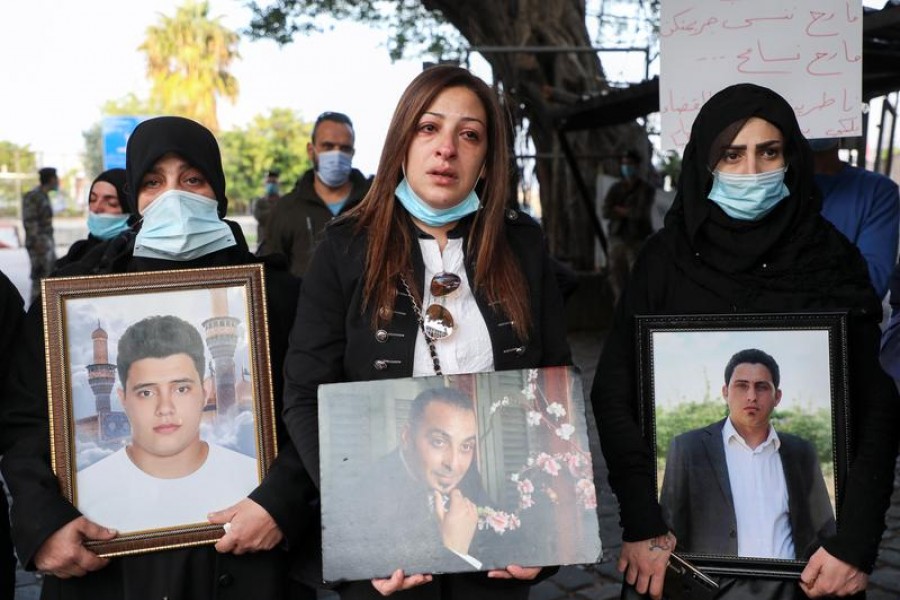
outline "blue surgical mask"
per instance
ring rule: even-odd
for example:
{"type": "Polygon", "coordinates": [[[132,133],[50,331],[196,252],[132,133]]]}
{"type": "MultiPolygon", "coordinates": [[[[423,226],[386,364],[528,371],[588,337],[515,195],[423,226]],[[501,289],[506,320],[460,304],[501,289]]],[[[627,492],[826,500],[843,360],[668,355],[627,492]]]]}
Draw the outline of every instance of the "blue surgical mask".
{"type": "Polygon", "coordinates": [[[333,188],[339,187],[345,184],[349,179],[352,167],[352,155],[346,153],[339,150],[317,153],[317,161],[316,174],[322,183],[328,187],[333,188]]]}
{"type": "Polygon", "coordinates": [[[265,186],[265,193],[267,196],[278,195],[279,191],[279,184],[276,182],[268,182],[265,186]]]}
{"type": "Polygon", "coordinates": [[[730,217],[741,220],[757,220],[765,216],[782,200],[790,194],[784,182],[786,167],[761,173],[743,174],[725,173],[717,170],[713,173],[714,182],[708,197],[719,206],[730,217]]]}
{"type": "Polygon", "coordinates": [[[87,226],[90,234],[102,240],[110,240],[129,228],[128,224],[129,214],[116,214],[96,213],[88,211],[87,226]]]}
{"type": "Polygon", "coordinates": [[[430,206],[417,195],[409,185],[405,176],[396,187],[395,195],[410,215],[429,226],[438,227],[452,223],[478,210],[480,206],[480,200],[474,189],[459,203],[449,209],[437,209],[430,206]]]}
{"type": "Polygon", "coordinates": [[[181,190],[170,190],[157,197],[143,212],[143,221],[141,229],[136,237],[133,255],[139,257],[155,258],[176,261],[188,261],[237,244],[229,226],[218,217],[218,202],[201,195],[181,190]]]}
{"type": "Polygon", "coordinates": [[[628,179],[632,178],[636,173],[636,169],[634,165],[626,164],[620,165],[620,171],[623,178],[628,179]]]}

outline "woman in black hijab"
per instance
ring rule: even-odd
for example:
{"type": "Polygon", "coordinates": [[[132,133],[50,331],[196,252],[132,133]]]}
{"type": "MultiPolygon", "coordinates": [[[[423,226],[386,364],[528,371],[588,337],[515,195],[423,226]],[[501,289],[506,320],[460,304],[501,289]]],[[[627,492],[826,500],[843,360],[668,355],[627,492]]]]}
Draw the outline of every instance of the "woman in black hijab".
{"type": "Polygon", "coordinates": [[[133,215],[135,211],[125,191],[125,170],[116,168],[105,171],[96,177],[89,190],[87,225],[89,234],[86,239],[77,241],[70,247],[66,255],[57,261],[56,268],[58,270],[82,258],[92,249],[104,241],[110,240],[128,229],[136,219],[133,215]]]}
{"type": "MultiPolygon", "coordinates": [[[[43,597],[105,599],[138,598],[284,598],[288,596],[286,556],[278,545],[302,546],[308,514],[303,508],[316,494],[287,435],[280,434],[281,451],[261,485],[242,501],[211,516],[212,523],[231,523],[230,530],[216,545],[158,552],[109,560],[97,557],[83,542],[88,539],[109,539],[115,534],[86,519],[61,494],[50,464],[43,335],[40,302],[36,302],[27,317],[6,404],[0,411],[0,427],[11,432],[11,443],[1,467],[15,499],[12,520],[18,556],[26,568],[44,570],[43,597]]],[[[225,182],[218,146],[212,134],[198,123],[180,117],[161,117],[140,123],[129,139],[126,157],[127,185],[142,220],[135,228],[99,246],[61,271],[63,275],[118,273],[246,264],[262,260],[250,253],[237,225],[220,219],[226,214],[225,182]]],[[[280,415],[281,369],[300,284],[282,266],[266,264],[267,311],[276,415],[280,415]]],[[[315,597],[310,590],[292,589],[293,597],[315,597]]]]}
{"type": "Polygon", "coordinates": [[[864,589],[876,556],[892,488],[900,414],[896,388],[877,363],[880,303],[868,279],[865,263],[856,248],[819,215],[820,197],[813,183],[811,152],[790,105],[773,91],[751,84],[734,85],[714,95],[699,112],[685,151],[677,196],[660,232],[649,239],[637,261],[602,352],[592,390],[592,402],[609,471],[609,480],[619,500],[624,541],[618,567],[639,592],[659,597],[668,556],[674,545],[655,493],[655,454],[642,436],[634,409],[638,405],[633,335],[634,315],[849,311],[850,402],[853,415],[852,465],[841,491],[838,534],[823,541],[821,548],[813,554],[799,584],[754,580],[723,581],[727,598],[786,598],[832,594],[847,595],[864,589]]]}

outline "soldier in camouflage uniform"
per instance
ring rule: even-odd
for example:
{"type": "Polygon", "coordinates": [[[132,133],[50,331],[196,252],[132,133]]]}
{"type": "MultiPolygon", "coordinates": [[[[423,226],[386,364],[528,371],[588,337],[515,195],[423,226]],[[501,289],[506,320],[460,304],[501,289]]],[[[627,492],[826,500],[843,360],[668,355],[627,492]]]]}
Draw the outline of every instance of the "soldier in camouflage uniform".
{"type": "Polygon", "coordinates": [[[52,206],[48,195],[49,191],[59,189],[59,180],[55,169],[48,167],[39,170],[40,185],[23,195],[22,208],[23,224],[25,232],[25,245],[30,258],[32,287],[31,301],[39,295],[41,278],[48,277],[54,269],[56,259],[52,220],[52,206]]]}

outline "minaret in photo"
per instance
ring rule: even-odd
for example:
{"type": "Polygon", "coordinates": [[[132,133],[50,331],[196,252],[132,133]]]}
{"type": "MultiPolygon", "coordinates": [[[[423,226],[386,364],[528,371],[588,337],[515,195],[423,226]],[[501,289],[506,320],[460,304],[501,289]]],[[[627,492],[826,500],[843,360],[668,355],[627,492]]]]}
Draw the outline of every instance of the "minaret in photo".
{"type": "Polygon", "coordinates": [[[210,290],[212,306],[212,317],[204,321],[203,325],[206,335],[206,344],[212,356],[215,367],[216,400],[217,414],[221,415],[228,412],[235,404],[236,397],[235,388],[236,381],[234,356],[238,338],[238,331],[239,319],[229,315],[227,293],[226,288],[215,288],[210,290]]]}
{"type": "Polygon", "coordinates": [[[110,397],[116,378],[116,366],[109,363],[108,352],[108,334],[101,326],[98,319],[97,327],[91,334],[93,345],[93,363],[87,366],[89,385],[94,395],[97,414],[102,416],[107,414],[111,411],[110,397]]]}

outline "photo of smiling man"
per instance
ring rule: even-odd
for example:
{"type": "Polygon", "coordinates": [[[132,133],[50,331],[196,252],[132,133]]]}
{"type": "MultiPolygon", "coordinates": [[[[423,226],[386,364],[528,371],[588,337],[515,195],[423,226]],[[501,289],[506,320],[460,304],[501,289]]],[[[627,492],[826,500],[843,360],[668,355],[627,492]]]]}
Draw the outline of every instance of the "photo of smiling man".
{"type": "Polygon", "coordinates": [[[257,464],[253,458],[201,439],[200,428],[204,408],[211,393],[211,383],[205,376],[205,352],[202,336],[193,325],[174,315],[147,317],[129,326],[119,340],[116,367],[119,382],[116,392],[130,426],[130,441],[114,453],[77,472],[77,508],[92,521],[125,532],[207,522],[207,513],[238,502],[259,484],[257,464]]]}

